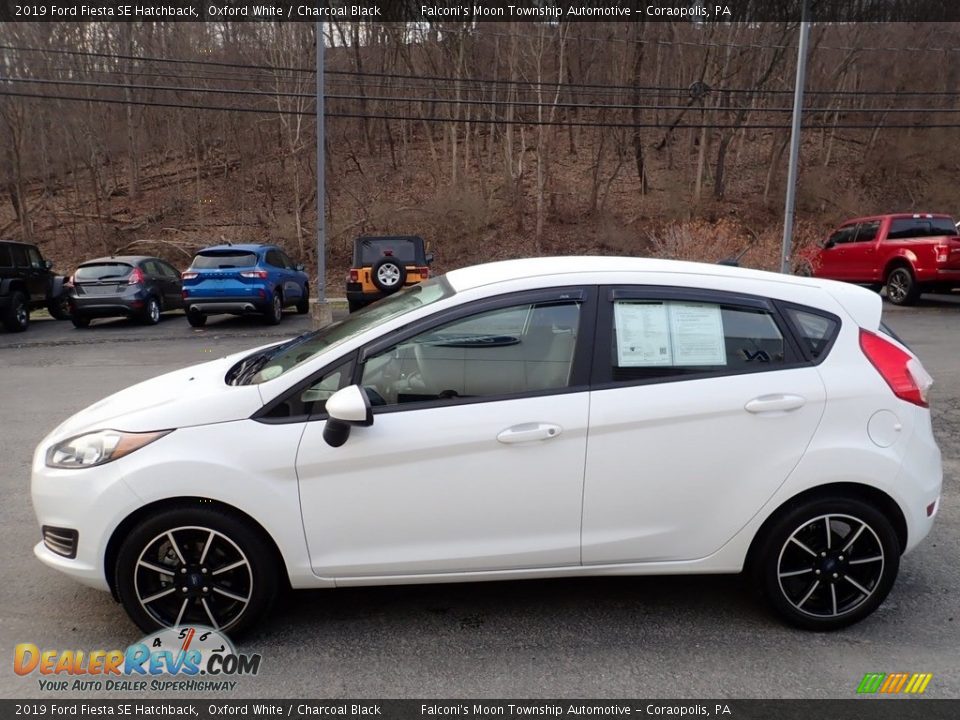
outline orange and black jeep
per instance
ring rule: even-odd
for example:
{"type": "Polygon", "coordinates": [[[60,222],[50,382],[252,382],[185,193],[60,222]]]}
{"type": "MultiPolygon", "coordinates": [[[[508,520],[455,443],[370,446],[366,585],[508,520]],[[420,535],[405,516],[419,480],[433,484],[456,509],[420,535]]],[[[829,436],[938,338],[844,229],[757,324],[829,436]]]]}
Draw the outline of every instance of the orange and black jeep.
{"type": "Polygon", "coordinates": [[[433,255],[425,252],[425,243],[420,236],[368,236],[358,238],[354,241],[353,260],[347,278],[346,289],[349,311],[353,312],[374,301],[399,290],[419,283],[430,276],[429,266],[433,260],[433,255]]]}

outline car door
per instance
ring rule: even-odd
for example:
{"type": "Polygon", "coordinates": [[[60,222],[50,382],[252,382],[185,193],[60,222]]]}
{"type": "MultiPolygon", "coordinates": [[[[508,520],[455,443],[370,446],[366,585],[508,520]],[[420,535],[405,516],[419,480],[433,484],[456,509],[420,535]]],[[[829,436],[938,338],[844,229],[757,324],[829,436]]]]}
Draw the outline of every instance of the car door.
{"type": "Polygon", "coordinates": [[[856,282],[866,283],[878,279],[882,270],[877,267],[877,240],[880,224],[880,219],[874,220],[866,220],[858,224],[851,241],[847,243],[843,251],[846,271],[846,279],[856,282]]]}
{"type": "Polygon", "coordinates": [[[275,284],[281,287],[285,303],[289,303],[299,297],[299,294],[291,281],[290,272],[287,270],[279,249],[272,248],[267,251],[265,255],[265,261],[270,267],[271,278],[275,284]]]}
{"type": "Polygon", "coordinates": [[[598,564],[694,560],[708,556],[735,535],[775,492],[799,461],[823,414],[825,391],[816,368],[802,356],[773,304],[757,297],[669,288],[617,287],[603,293],[598,320],[583,508],[583,564],[598,564]]]}
{"type": "Polygon", "coordinates": [[[27,282],[31,305],[44,304],[48,298],[49,273],[38,250],[31,246],[25,246],[27,258],[27,282]]]}
{"type": "Polygon", "coordinates": [[[182,282],[180,273],[173,267],[164,261],[156,260],[155,262],[164,284],[165,302],[164,307],[168,309],[182,308],[184,304],[182,294],[182,282]]]}
{"type": "Polygon", "coordinates": [[[830,236],[824,244],[818,256],[818,262],[814,273],[818,277],[841,280],[849,279],[849,270],[846,264],[846,254],[848,246],[856,231],[856,223],[851,223],[841,227],[830,236]]]}
{"type": "Polygon", "coordinates": [[[580,558],[580,523],[588,409],[588,380],[595,291],[581,288],[523,293],[458,309],[363,349],[353,376],[373,400],[374,424],[354,430],[344,445],[335,449],[323,442],[323,419],[308,423],[296,458],[303,518],[313,570],[321,576],[343,578],[501,570],[578,565],[580,558]]]}

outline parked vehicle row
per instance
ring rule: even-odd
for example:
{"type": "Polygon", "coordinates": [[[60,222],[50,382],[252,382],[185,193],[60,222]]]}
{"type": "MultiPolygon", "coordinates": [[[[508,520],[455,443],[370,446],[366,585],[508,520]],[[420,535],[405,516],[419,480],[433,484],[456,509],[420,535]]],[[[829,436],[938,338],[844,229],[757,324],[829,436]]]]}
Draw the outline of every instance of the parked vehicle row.
{"type": "Polygon", "coordinates": [[[865,285],[877,291],[885,289],[887,300],[896,305],[912,305],[922,293],[947,293],[960,286],[960,239],[956,222],[948,214],[890,214],[858,218],[847,221],[827,237],[820,247],[801,257],[797,267],[798,274],[845,281],[865,285]]]}
{"type": "Polygon", "coordinates": [[[51,261],[44,259],[38,247],[32,244],[9,241],[0,241],[0,319],[8,332],[23,332],[29,327],[30,311],[46,308],[55,319],[66,319],[69,312],[65,290],[65,278],[54,273],[51,261]]]}

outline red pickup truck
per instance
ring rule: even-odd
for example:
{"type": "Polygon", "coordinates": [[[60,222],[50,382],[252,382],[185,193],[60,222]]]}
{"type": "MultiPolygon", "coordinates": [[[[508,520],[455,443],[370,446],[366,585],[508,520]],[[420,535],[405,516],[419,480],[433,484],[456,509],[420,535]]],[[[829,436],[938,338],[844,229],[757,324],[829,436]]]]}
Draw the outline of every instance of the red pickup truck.
{"type": "Polygon", "coordinates": [[[800,258],[797,273],[867,285],[877,290],[885,287],[887,299],[897,305],[913,304],[922,292],[949,292],[960,285],[960,238],[954,219],[947,215],[937,214],[890,214],[853,219],[844,223],[827,238],[818,249],[800,258]]]}

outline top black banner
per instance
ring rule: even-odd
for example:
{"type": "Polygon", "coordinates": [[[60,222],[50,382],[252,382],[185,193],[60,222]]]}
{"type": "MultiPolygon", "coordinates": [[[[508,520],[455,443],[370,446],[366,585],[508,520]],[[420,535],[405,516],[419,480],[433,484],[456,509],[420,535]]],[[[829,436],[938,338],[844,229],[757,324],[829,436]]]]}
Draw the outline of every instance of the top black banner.
{"type": "Polygon", "coordinates": [[[960,22],[960,0],[677,0],[671,1],[653,0],[33,0],[0,0],[0,21],[15,22],[80,21],[142,22],[159,21],[195,21],[218,22],[238,21],[271,22],[366,21],[443,23],[504,22],[585,22],[598,21],[716,23],[739,22],[796,22],[802,19],[820,23],[895,22],[960,22]]]}

